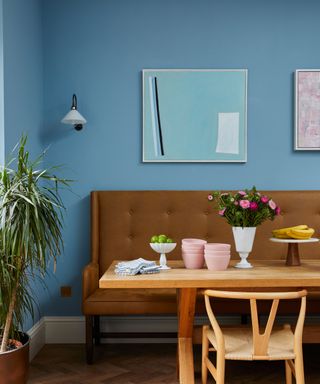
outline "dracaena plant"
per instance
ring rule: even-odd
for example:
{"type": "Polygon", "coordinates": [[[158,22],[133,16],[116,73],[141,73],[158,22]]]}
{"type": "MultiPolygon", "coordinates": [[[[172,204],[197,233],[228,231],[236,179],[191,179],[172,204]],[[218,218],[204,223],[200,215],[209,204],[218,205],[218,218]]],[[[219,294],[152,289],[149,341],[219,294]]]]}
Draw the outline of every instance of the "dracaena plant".
{"type": "Polygon", "coordinates": [[[68,185],[68,182],[51,174],[52,170],[41,169],[44,153],[38,157],[35,161],[31,161],[26,146],[27,140],[26,136],[22,136],[18,146],[14,149],[11,161],[0,170],[0,336],[1,344],[0,353],[7,350],[8,340],[22,325],[25,314],[30,313],[32,317],[34,300],[30,284],[36,277],[43,279],[47,271],[48,263],[53,260],[55,262],[63,247],[62,234],[63,205],[57,189],[61,184],[68,185]]]}

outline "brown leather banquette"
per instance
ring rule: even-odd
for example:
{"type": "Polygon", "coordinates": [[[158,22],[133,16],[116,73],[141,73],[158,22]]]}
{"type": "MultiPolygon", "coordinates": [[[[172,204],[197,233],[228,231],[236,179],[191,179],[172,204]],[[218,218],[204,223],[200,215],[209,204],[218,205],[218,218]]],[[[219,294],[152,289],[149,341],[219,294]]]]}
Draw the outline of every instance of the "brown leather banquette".
{"type": "MultiPolygon", "coordinates": [[[[158,259],[158,255],[149,246],[150,237],[155,234],[165,233],[179,243],[175,250],[168,255],[168,259],[180,259],[180,243],[182,238],[192,237],[205,239],[209,242],[225,242],[233,244],[231,227],[218,214],[207,198],[209,191],[93,191],[91,195],[91,262],[83,270],[83,313],[86,317],[86,342],[88,363],[92,363],[93,345],[93,336],[98,344],[100,339],[99,315],[129,315],[176,314],[176,290],[155,289],[151,290],[140,289],[134,290],[117,289],[107,290],[99,289],[98,280],[113,260],[127,260],[143,257],[149,259],[158,259]]],[[[301,224],[307,224],[318,231],[320,227],[320,191],[265,191],[281,208],[283,214],[272,221],[264,222],[257,230],[254,247],[249,259],[285,259],[287,245],[269,242],[271,229],[301,224]]],[[[320,247],[316,244],[305,244],[301,250],[302,258],[320,258],[320,247]]],[[[246,308],[227,305],[222,301],[218,310],[223,314],[229,313],[241,314],[247,312],[246,308]]],[[[311,305],[309,300],[308,308],[310,312],[319,310],[319,304],[311,305]]],[[[202,301],[198,300],[197,313],[203,312],[202,301]]],[[[233,246],[231,258],[238,258],[233,246]]],[[[287,313],[291,309],[286,307],[287,313]]]]}

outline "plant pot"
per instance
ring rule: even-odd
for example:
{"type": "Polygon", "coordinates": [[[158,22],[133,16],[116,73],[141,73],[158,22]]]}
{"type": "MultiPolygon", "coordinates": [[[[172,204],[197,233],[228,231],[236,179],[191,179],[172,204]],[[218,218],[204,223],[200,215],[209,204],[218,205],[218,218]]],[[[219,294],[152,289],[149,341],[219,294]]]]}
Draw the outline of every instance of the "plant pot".
{"type": "Polygon", "coordinates": [[[249,254],[252,250],[256,229],[256,227],[232,227],[233,234],[236,247],[236,251],[240,254],[241,261],[234,266],[240,268],[246,269],[248,268],[252,268],[252,266],[247,260],[249,254]]]}
{"type": "Polygon", "coordinates": [[[0,354],[0,384],[26,384],[28,379],[29,359],[29,336],[24,333],[20,333],[20,340],[23,344],[23,346],[17,349],[5,352],[0,354]]]}

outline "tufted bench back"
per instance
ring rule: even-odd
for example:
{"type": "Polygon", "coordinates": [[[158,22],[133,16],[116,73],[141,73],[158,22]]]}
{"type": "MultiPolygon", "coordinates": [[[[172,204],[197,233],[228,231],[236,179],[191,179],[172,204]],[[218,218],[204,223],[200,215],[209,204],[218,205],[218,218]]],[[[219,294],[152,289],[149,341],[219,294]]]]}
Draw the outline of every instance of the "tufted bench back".
{"type": "MultiPolygon", "coordinates": [[[[235,251],[231,228],[224,219],[218,216],[213,204],[207,200],[208,191],[92,191],[91,196],[91,257],[93,261],[98,262],[101,276],[113,260],[128,260],[140,257],[157,260],[159,255],[150,249],[149,242],[151,235],[164,233],[174,239],[178,244],[175,250],[166,256],[170,259],[180,259],[181,248],[180,244],[182,238],[194,237],[205,239],[209,242],[226,242],[232,244],[232,258],[238,257],[235,251]]],[[[316,229],[316,235],[319,236],[320,224],[320,191],[265,191],[264,193],[273,199],[281,208],[283,214],[272,222],[268,221],[258,227],[253,250],[249,259],[284,259],[286,255],[286,245],[273,243],[269,241],[271,229],[301,224],[306,224],[316,229]]],[[[306,244],[301,247],[301,258],[320,258],[320,246],[316,244],[306,244]]]]}

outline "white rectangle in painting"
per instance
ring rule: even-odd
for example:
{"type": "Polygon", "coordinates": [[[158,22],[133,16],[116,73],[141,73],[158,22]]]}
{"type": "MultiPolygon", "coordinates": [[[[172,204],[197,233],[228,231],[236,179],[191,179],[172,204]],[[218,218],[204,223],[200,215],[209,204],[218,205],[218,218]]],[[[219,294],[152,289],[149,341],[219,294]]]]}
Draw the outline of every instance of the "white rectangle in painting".
{"type": "Polygon", "coordinates": [[[217,141],[216,152],[220,153],[239,154],[239,112],[233,113],[218,113],[218,137],[217,141]]]}

